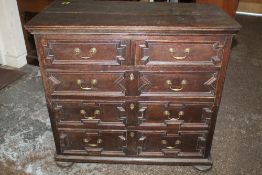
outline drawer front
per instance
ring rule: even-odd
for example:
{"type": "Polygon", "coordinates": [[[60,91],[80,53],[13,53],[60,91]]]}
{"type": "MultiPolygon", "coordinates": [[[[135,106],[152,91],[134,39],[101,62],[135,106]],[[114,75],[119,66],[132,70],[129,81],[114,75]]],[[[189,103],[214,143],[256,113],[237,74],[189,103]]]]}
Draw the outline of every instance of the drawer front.
{"type": "Polygon", "coordinates": [[[101,155],[106,155],[121,156],[125,155],[126,141],[126,132],[124,131],[96,131],[76,130],[59,130],[60,147],[62,154],[88,155],[97,155],[97,156],[101,155]]]}
{"type": "Polygon", "coordinates": [[[213,72],[188,72],[174,73],[152,72],[140,72],[140,76],[138,88],[139,94],[142,96],[171,96],[190,97],[195,96],[214,97],[214,91],[216,87],[217,79],[217,73],[213,72]]]}
{"type": "Polygon", "coordinates": [[[67,100],[65,101],[53,101],[53,107],[54,115],[59,126],[81,125],[85,125],[85,127],[89,128],[95,128],[112,127],[116,126],[121,127],[125,127],[127,120],[127,112],[125,109],[125,103],[120,101],[116,102],[112,102],[108,101],[104,102],[100,102],[78,101],[73,101],[67,100]]]}
{"type": "Polygon", "coordinates": [[[196,41],[195,42],[193,38],[191,41],[154,41],[156,40],[141,41],[136,43],[136,65],[167,65],[171,66],[176,65],[195,65],[220,66],[220,63],[223,57],[223,52],[224,44],[218,41],[206,41],[204,40],[200,41],[196,41]]]}
{"type": "Polygon", "coordinates": [[[193,158],[198,157],[204,157],[204,153],[206,145],[206,137],[207,133],[205,132],[194,133],[190,132],[181,132],[178,134],[168,134],[167,132],[157,131],[151,132],[153,131],[138,131],[138,147],[137,145],[138,151],[138,155],[144,157],[173,157],[182,158],[189,157],[193,158]]]}
{"type": "Polygon", "coordinates": [[[58,64],[68,65],[75,64],[80,64],[101,65],[126,65],[128,57],[129,51],[127,50],[129,43],[128,41],[112,40],[49,40],[44,47],[45,53],[45,62],[47,65],[58,64]]]}
{"type": "Polygon", "coordinates": [[[92,129],[125,129],[128,127],[137,127],[138,129],[147,130],[152,128],[173,131],[198,130],[209,129],[212,114],[212,103],[203,103],[199,104],[187,102],[181,102],[177,103],[164,101],[160,102],[148,101],[141,101],[137,102],[133,101],[112,101],[108,100],[104,101],[95,101],[73,100],[54,100],[52,103],[52,107],[53,115],[57,123],[58,127],[76,127],[92,129]]]}
{"type": "Polygon", "coordinates": [[[210,103],[201,104],[187,103],[164,102],[152,102],[140,101],[139,104],[138,122],[141,127],[165,126],[171,127],[174,126],[180,129],[186,129],[186,126],[190,126],[190,124],[200,124],[199,126],[205,127],[203,126],[209,127],[212,115],[212,104],[210,103]]]}
{"type": "Polygon", "coordinates": [[[126,87],[125,73],[123,72],[80,72],[76,73],[64,72],[52,72],[54,73],[49,72],[48,75],[49,90],[51,95],[68,95],[91,96],[102,96],[106,95],[111,96],[124,96],[128,94],[126,87]]]}

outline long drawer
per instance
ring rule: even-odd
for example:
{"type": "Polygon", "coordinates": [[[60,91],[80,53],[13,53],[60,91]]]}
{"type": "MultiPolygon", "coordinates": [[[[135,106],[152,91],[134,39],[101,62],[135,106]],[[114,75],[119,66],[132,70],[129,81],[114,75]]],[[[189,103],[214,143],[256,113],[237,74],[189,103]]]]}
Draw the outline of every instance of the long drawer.
{"type": "Polygon", "coordinates": [[[59,129],[59,138],[60,150],[62,154],[66,154],[98,156],[127,156],[154,157],[159,157],[192,158],[203,157],[206,146],[207,131],[197,132],[180,132],[177,134],[170,134],[165,131],[146,131],[124,130],[90,130],[70,129],[72,130],[59,129]]]}
{"type": "Polygon", "coordinates": [[[82,36],[81,38],[77,37],[70,39],[62,39],[54,37],[44,40],[43,45],[42,43],[44,53],[43,58],[44,64],[51,66],[54,65],[86,65],[92,66],[96,65],[109,66],[124,66],[128,65],[145,66],[198,66],[221,67],[221,63],[223,59],[223,52],[226,47],[225,42],[226,41],[225,37],[182,36],[178,36],[167,38],[161,40],[157,39],[149,39],[135,40],[115,38],[111,38],[105,39],[101,37],[92,39],[82,36]]]}
{"type": "Polygon", "coordinates": [[[57,72],[47,72],[47,78],[49,85],[49,93],[52,95],[62,95],[95,96],[162,96],[185,97],[209,97],[214,98],[217,81],[217,72],[195,72],[191,71],[183,72],[163,72],[141,71],[125,71],[111,72],[107,71],[93,72],[66,72],[61,71],[57,72]]]}
{"type": "Polygon", "coordinates": [[[174,132],[192,130],[196,131],[209,129],[212,116],[212,103],[205,102],[199,103],[195,103],[188,101],[181,102],[163,101],[119,101],[107,100],[99,101],[77,100],[72,100],[68,99],[66,100],[54,100],[52,108],[53,116],[57,122],[57,127],[77,127],[91,129],[123,129],[130,128],[142,130],[159,129],[169,130],[174,132]]]}

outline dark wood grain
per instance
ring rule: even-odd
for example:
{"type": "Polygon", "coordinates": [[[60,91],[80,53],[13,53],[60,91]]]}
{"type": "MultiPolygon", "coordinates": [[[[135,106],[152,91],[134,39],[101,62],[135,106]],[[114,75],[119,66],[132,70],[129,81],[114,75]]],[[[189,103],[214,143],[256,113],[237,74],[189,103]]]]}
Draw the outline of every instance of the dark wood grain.
{"type": "Polygon", "coordinates": [[[107,40],[81,40],[79,37],[79,40],[48,40],[45,49],[46,64],[59,64],[57,65],[64,64],[62,65],[70,64],[68,65],[75,64],[80,64],[103,65],[125,65],[128,59],[127,50],[128,44],[127,46],[127,41],[107,40]]]}
{"type": "Polygon", "coordinates": [[[212,105],[212,103],[200,104],[189,103],[183,102],[185,103],[163,102],[152,102],[146,101],[144,102],[140,102],[139,105],[138,124],[143,126],[152,124],[156,125],[158,124],[159,125],[164,124],[168,122],[176,121],[183,122],[180,124],[191,123],[205,123],[209,124],[212,112],[210,108],[212,105]]]}
{"type": "Polygon", "coordinates": [[[76,94],[84,96],[102,96],[106,95],[113,96],[123,96],[128,94],[126,87],[127,81],[125,78],[125,72],[88,72],[84,73],[78,72],[79,73],[57,72],[48,72],[48,79],[49,93],[52,95],[65,95],[76,94]],[[81,84],[78,84],[79,79],[81,82],[81,84]],[[96,80],[95,84],[91,83],[96,80]]]}
{"type": "Polygon", "coordinates": [[[95,155],[100,156],[98,155],[107,156],[113,155],[118,156],[124,156],[125,154],[124,150],[122,149],[126,147],[126,142],[122,138],[126,139],[126,131],[106,131],[102,130],[98,131],[74,130],[59,130],[59,135],[61,147],[61,152],[66,155],[74,154],[77,155],[95,155]]]}
{"type": "Polygon", "coordinates": [[[105,1],[101,2],[72,0],[70,4],[66,5],[61,4],[61,1],[55,1],[51,6],[28,23],[26,27],[28,29],[35,33],[39,29],[63,29],[63,31],[70,31],[70,29],[77,30],[87,31],[92,29],[96,31],[96,32],[108,30],[117,32],[121,31],[132,32],[140,32],[144,30],[148,32],[167,30],[175,31],[180,30],[187,31],[192,30],[199,31],[204,30],[209,31],[213,31],[213,30],[222,32],[227,31],[237,31],[240,26],[234,20],[230,18],[220,9],[212,5],[184,4],[149,3],[139,2],[121,2],[105,1]]]}
{"type": "Polygon", "coordinates": [[[140,72],[140,79],[138,89],[140,95],[143,96],[189,96],[187,97],[194,96],[214,96],[214,92],[216,84],[217,76],[217,72],[193,72],[195,73],[190,72],[176,73],[172,72],[168,73],[164,72],[140,72]],[[166,81],[169,81],[173,84],[169,85],[166,81]],[[182,85],[183,81],[186,81],[186,85],[182,85]]]}
{"type": "Polygon", "coordinates": [[[136,51],[136,64],[141,65],[200,65],[219,66],[221,62],[222,50],[224,46],[224,42],[222,37],[217,39],[208,41],[207,37],[203,40],[193,36],[189,37],[190,41],[184,40],[178,40],[181,38],[177,38],[174,40],[152,40],[142,41],[134,44],[137,46],[136,51]]]}
{"type": "Polygon", "coordinates": [[[35,34],[35,38],[50,119],[55,141],[57,154],[56,159],[62,161],[119,163],[154,164],[183,165],[212,165],[210,153],[215,125],[220,102],[233,35],[238,31],[240,26],[232,19],[213,6],[205,5],[183,4],[177,5],[128,2],[100,2],[73,0],[67,5],[61,5],[61,1],[56,1],[47,9],[27,24],[27,29],[35,34]],[[90,51],[95,48],[95,53],[90,51]]]}

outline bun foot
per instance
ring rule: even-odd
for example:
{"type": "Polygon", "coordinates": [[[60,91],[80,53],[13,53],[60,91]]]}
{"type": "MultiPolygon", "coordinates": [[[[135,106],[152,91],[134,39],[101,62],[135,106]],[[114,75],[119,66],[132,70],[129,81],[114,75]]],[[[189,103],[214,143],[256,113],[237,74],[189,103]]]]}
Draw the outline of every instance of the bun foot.
{"type": "Polygon", "coordinates": [[[68,168],[73,166],[74,164],[74,162],[65,162],[55,161],[56,165],[61,168],[68,168]]]}
{"type": "Polygon", "coordinates": [[[212,165],[196,165],[194,166],[193,167],[193,168],[201,172],[206,172],[212,169],[212,165]]]}

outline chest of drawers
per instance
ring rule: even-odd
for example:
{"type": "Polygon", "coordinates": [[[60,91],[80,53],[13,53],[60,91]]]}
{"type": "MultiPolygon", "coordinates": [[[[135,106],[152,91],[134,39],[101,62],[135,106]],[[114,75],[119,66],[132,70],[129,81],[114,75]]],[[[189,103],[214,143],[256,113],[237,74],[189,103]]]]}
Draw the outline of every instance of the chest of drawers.
{"type": "Polygon", "coordinates": [[[69,1],[55,1],[52,5],[29,22],[26,27],[35,37],[47,103],[55,141],[57,155],[56,160],[64,161],[151,164],[192,165],[212,165],[210,154],[213,135],[227,66],[230,52],[232,37],[238,31],[240,26],[220,9],[209,5],[183,4],[124,2],[108,2],[73,0],[69,1]]]}

